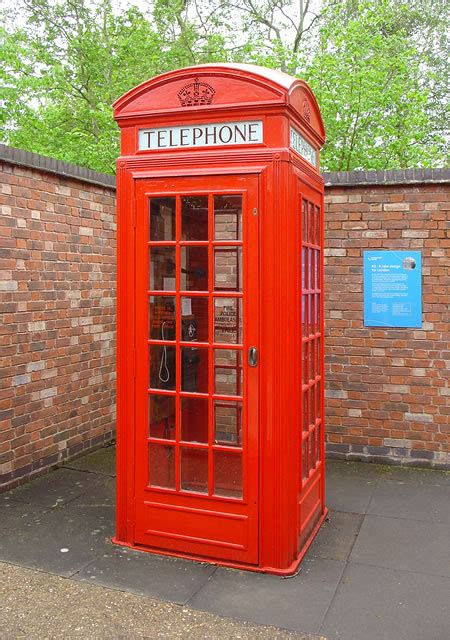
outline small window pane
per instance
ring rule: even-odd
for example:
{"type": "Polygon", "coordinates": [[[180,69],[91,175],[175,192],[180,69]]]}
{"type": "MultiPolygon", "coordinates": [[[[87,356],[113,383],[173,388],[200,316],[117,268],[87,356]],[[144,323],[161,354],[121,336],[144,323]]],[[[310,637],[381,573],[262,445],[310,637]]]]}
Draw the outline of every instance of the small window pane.
{"type": "Polygon", "coordinates": [[[221,444],[231,446],[242,446],[242,402],[229,402],[218,400],[214,403],[215,434],[214,439],[216,444],[221,444]]]}
{"type": "Polygon", "coordinates": [[[175,291],[176,287],[175,270],[175,247],[164,247],[154,246],[150,248],[150,265],[149,284],[151,290],[170,291],[175,291]]]}
{"type": "Polygon", "coordinates": [[[309,240],[308,241],[313,244],[315,243],[315,233],[314,229],[315,225],[315,208],[313,203],[310,203],[310,206],[308,222],[308,236],[309,240]]]}
{"type": "Polygon", "coordinates": [[[175,321],[176,317],[175,312],[175,297],[171,296],[150,296],[149,301],[149,335],[151,339],[172,341],[175,340],[175,321]]]}
{"type": "Polygon", "coordinates": [[[151,241],[175,241],[175,197],[169,197],[167,198],[152,198],[150,201],[150,225],[149,223],[150,232],[149,237],[151,241]]]}
{"type": "Polygon", "coordinates": [[[160,345],[150,345],[149,350],[150,383],[150,387],[156,389],[175,390],[175,375],[176,369],[175,365],[176,359],[175,352],[175,347],[160,345]]]}
{"type": "Polygon", "coordinates": [[[308,204],[306,200],[302,200],[302,242],[304,243],[308,241],[307,237],[308,219],[308,204]]]}
{"type": "Polygon", "coordinates": [[[214,196],[214,240],[242,240],[242,196],[238,195],[221,195],[219,196],[214,196]]]}
{"type": "Polygon", "coordinates": [[[149,433],[150,437],[167,439],[171,440],[175,440],[176,408],[176,400],[174,396],[158,395],[151,394],[149,397],[149,433]]]}
{"type": "Polygon", "coordinates": [[[214,249],[214,289],[217,291],[242,291],[242,249],[239,247],[223,247],[214,249]]]}
{"type": "Polygon", "coordinates": [[[190,246],[181,248],[181,289],[188,291],[208,291],[208,248],[203,246],[190,246]]]}
{"type": "Polygon", "coordinates": [[[181,448],[181,489],[187,491],[201,493],[208,493],[208,451],[203,449],[189,448],[181,448]]]}
{"type": "Polygon", "coordinates": [[[182,226],[181,239],[187,241],[204,241],[208,240],[208,196],[187,196],[181,198],[181,206],[182,226]]]}
{"type": "Polygon", "coordinates": [[[238,452],[218,451],[214,451],[214,495],[238,498],[242,498],[242,454],[238,452]]]}
{"type": "Polygon", "coordinates": [[[309,423],[308,424],[309,410],[309,388],[302,393],[302,430],[304,431],[308,431],[309,423]]]}
{"type": "Polygon", "coordinates": [[[181,297],[181,337],[182,341],[190,341],[208,342],[208,297],[181,297]]]}
{"type": "Polygon", "coordinates": [[[214,365],[215,393],[222,395],[242,395],[242,387],[243,383],[242,376],[242,356],[241,352],[227,349],[216,349],[214,356],[214,365]]]}
{"type": "Polygon", "coordinates": [[[181,398],[181,439],[186,442],[193,442],[208,443],[208,398],[193,398],[181,398]]]}
{"type": "Polygon", "coordinates": [[[242,343],[242,298],[214,298],[214,341],[218,343],[233,344],[242,343]]]}
{"type": "Polygon", "coordinates": [[[321,383],[319,380],[316,385],[316,417],[319,418],[321,417],[321,399],[322,401],[321,394],[321,383]]]}
{"type": "Polygon", "coordinates": [[[315,209],[316,210],[315,221],[315,242],[318,246],[320,243],[320,209],[317,205],[315,209]]]}
{"type": "Polygon", "coordinates": [[[316,429],[316,461],[319,462],[321,457],[321,425],[318,425],[316,429]]]}
{"type": "Polygon", "coordinates": [[[182,356],[182,377],[181,390],[187,392],[208,393],[208,349],[204,348],[186,347],[182,347],[181,352],[182,356]]]}
{"type": "Polygon", "coordinates": [[[154,443],[149,443],[149,485],[166,488],[175,489],[175,447],[173,446],[154,443]]]}
{"type": "Polygon", "coordinates": [[[309,374],[308,370],[309,364],[309,343],[307,342],[303,342],[303,355],[302,359],[303,379],[303,384],[308,384],[309,378],[309,374]]]}
{"type": "Polygon", "coordinates": [[[302,479],[305,480],[308,478],[308,439],[307,439],[303,441],[302,448],[302,479]]]}
{"type": "Polygon", "coordinates": [[[314,432],[310,435],[309,440],[309,469],[312,470],[315,468],[316,455],[315,450],[315,432],[314,432]]]}

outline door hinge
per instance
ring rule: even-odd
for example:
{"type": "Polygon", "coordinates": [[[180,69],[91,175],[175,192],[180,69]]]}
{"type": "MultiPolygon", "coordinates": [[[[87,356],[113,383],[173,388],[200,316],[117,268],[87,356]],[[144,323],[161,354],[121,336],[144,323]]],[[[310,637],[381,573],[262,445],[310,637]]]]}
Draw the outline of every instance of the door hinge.
{"type": "Polygon", "coordinates": [[[253,210],[253,215],[256,216],[257,216],[258,211],[256,207],[254,207],[253,210]]]}

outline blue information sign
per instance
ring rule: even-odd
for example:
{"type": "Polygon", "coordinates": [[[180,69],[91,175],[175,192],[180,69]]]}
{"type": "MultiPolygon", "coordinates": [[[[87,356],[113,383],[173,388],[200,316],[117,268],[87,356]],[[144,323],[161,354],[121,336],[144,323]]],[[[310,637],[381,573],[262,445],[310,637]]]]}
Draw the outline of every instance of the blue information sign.
{"type": "Polygon", "coordinates": [[[364,326],[399,327],[413,327],[418,328],[422,327],[421,256],[421,251],[364,251],[364,326]]]}

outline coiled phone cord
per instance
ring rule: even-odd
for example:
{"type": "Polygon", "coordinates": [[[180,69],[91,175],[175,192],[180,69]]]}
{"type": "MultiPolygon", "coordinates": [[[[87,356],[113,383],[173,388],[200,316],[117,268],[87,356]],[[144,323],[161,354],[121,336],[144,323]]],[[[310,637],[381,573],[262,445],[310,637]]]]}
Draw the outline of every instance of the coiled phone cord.
{"type": "MultiPolygon", "coordinates": [[[[160,363],[159,374],[159,378],[161,382],[167,383],[170,377],[170,373],[167,364],[167,349],[166,345],[163,345],[163,350],[161,359],[160,363]]],[[[161,326],[161,339],[165,341],[164,331],[164,327],[167,321],[164,321],[161,326]]]]}

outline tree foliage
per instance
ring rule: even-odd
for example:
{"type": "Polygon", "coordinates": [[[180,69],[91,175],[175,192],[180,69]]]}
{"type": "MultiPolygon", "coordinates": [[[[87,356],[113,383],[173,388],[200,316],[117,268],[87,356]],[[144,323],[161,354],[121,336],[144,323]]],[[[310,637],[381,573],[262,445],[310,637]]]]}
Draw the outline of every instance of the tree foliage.
{"type": "Polygon", "coordinates": [[[137,6],[130,0],[115,5],[113,0],[20,0],[5,14],[0,32],[2,64],[0,74],[2,84],[1,121],[5,143],[111,173],[119,150],[119,132],[112,118],[111,103],[129,89],[152,76],[171,69],[204,62],[223,61],[254,62],[306,77],[317,95],[323,113],[328,140],[323,156],[323,169],[384,168],[439,165],[443,163],[446,98],[446,0],[323,0],[320,13],[320,0],[141,0],[137,6]]]}

